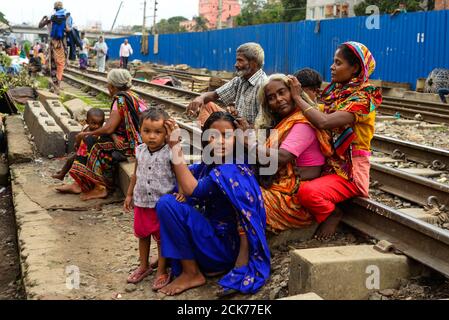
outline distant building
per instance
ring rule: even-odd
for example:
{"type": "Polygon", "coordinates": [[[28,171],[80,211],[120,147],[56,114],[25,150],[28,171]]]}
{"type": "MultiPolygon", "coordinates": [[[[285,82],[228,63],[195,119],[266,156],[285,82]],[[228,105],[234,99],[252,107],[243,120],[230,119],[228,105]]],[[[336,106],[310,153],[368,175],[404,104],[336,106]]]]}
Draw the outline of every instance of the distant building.
{"type": "MultiPolygon", "coordinates": [[[[199,0],[199,15],[207,20],[207,28],[213,30],[218,28],[219,14],[219,0],[199,0]]],[[[235,26],[234,20],[236,16],[240,15],[241,9],[240,5],[239,0],[222,0],[221,25],[222,28],[230,28],[235,26]]],[[[195,30],[196,23],[195,20],[191,20],[187,21],[180,22],[180,26],[185,28],[187,32],[191,32],[195,30]]],[[[273,0],[276,2],[281,0],[273,0]]]]}
{"type": "Polygon", "coordinates": [[[449,0],[435,0],[435,10],[449,10],[449,0]]]}
{"type": "Polygon", "coordinates": [[[307,3],[306,20],[319,20],[339,18],[344,18],[351,17],[355,16],[354,9],[355,5],[360,3],[364,0],[308,0],[307,3]]]}
{"type": "Polygon", "coordinates": [[[180,27],[184,27],[187,32],[193,32],[196,25],[196,21],[194,20],[187,20],[189,21],[184,21],[180,22],[180,27]]]}
{"type": "MultiPolygon", "coordinates": [[[[208,29],[215,29],[218,27],[219,15],[219,0],[199,0],[199,15],[208,20],[208,29]]],[[[238,0],[222,0],[222,10],[221,19],[223,28],[230,27],[234,27],[234,17],[240,15],[241,9],[240,4],[238,0]]]]}

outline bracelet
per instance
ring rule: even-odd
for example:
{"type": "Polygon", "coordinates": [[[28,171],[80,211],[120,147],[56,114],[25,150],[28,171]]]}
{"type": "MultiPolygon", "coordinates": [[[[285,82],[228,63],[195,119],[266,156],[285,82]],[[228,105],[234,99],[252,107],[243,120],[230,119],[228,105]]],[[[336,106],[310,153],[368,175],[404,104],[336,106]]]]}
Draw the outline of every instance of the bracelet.
{"type": "Polygon", "coordinates": [[[308,108],[304,111],[303,110],[303,114],[305,114],[312,109],[313,109],[315,108],[311,106],[308,108]]]}

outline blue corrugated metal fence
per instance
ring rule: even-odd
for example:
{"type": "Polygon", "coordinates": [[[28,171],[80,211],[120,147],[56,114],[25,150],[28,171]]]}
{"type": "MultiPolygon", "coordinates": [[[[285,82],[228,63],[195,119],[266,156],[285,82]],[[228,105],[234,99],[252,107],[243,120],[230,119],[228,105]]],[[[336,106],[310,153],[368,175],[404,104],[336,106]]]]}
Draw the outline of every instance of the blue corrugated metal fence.
{"type": "MultiPolygon", "coordinates": [[[[402,14],[394,17],[387,15],[380,16],[380,28],[369,30],[366,26],[366,17],[360,17],[321,21],[319,31],[315,21],[262,25],[197,33],[159,35],[159,54],[153,54],[154,36],[149,37],[149,54],[145,56],[140,53],[140,35],[128,38],[135,52],[131,58],[163,64],[188,64],[190,67],[234,71],[235,51],[240,44],[251,41],[260,43],[264,47],[266,56],[265,71],[269,73],[281,72],[292,73],[300,68],[311,67],[321,72],[326,80],[330,79],[330,67],[336,47],[344,41],[352,40],[361,42],[368,46],[376,58],[377,68],[372,78],[388,81],[407,82],[415,86],[417,78],[426,77],[435,68],[449,68],[449,27],[448,23],[449,10],[402,14]]],[[[110,39],[106,41],[110,49],[109,54],[112,59],[119,59],[119,48],[124,39],[110,39]]]]}

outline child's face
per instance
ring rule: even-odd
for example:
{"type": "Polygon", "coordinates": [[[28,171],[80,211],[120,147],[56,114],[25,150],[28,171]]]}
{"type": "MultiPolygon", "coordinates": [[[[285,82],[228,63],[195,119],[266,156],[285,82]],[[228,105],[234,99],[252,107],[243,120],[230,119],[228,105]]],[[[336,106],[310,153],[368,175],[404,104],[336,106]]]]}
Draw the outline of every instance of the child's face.
{"type": "Polygon", "coordinates": [[[223,120],[218,120],[211,125],[210,129],[215,130],[216,134],[209,138],[209,144],[213,149],[213,155],[217,157],[221,157],[223,158],[232,153],[234,149],[235,139],[234,132],[234,128],[230,122],[223,120]]]}
{"type": "Polygon", "coordinates": [[[104,117],[100,116],[90,116],[87,118],[87,122],[90,131],[94,131],[97,130],[103,126],[104,121],[104,117]]]}
{"type": "Polygon", "coordinates": [[[150,150],[157,150],[161,148],[165,144],[167,132],[164,126],[165,121],[163,119],[157,120],[146,119],[144,120],[140,129],[140,133],[142,138],[143,143],[144,143],[148,146],[150,150]]]}

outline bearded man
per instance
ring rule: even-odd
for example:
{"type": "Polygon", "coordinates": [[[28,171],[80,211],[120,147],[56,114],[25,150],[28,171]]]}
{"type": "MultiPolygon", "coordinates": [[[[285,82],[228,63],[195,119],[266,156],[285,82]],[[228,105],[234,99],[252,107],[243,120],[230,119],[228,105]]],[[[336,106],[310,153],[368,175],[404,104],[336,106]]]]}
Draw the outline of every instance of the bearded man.
{"type": "Polygon", "coordinates": [[[192,116],[197,116],[202,126],[212,113],[222,111],[227,111],[234,115],[245,119],[251,124],[253,124],[259,112],[258,93],[260,87],[266,81],[267,76],[262,69],[264,65],[264,50],[258,43],[246,43],[238,47],[235,67],[237,72],[237,76],[221,87],[214,91],[205,93],[193,100],[189,105],[187,109],[187,113],[192,116]],[[225,110],[214,103],[219,100],[226,106],[225,110]]]}

